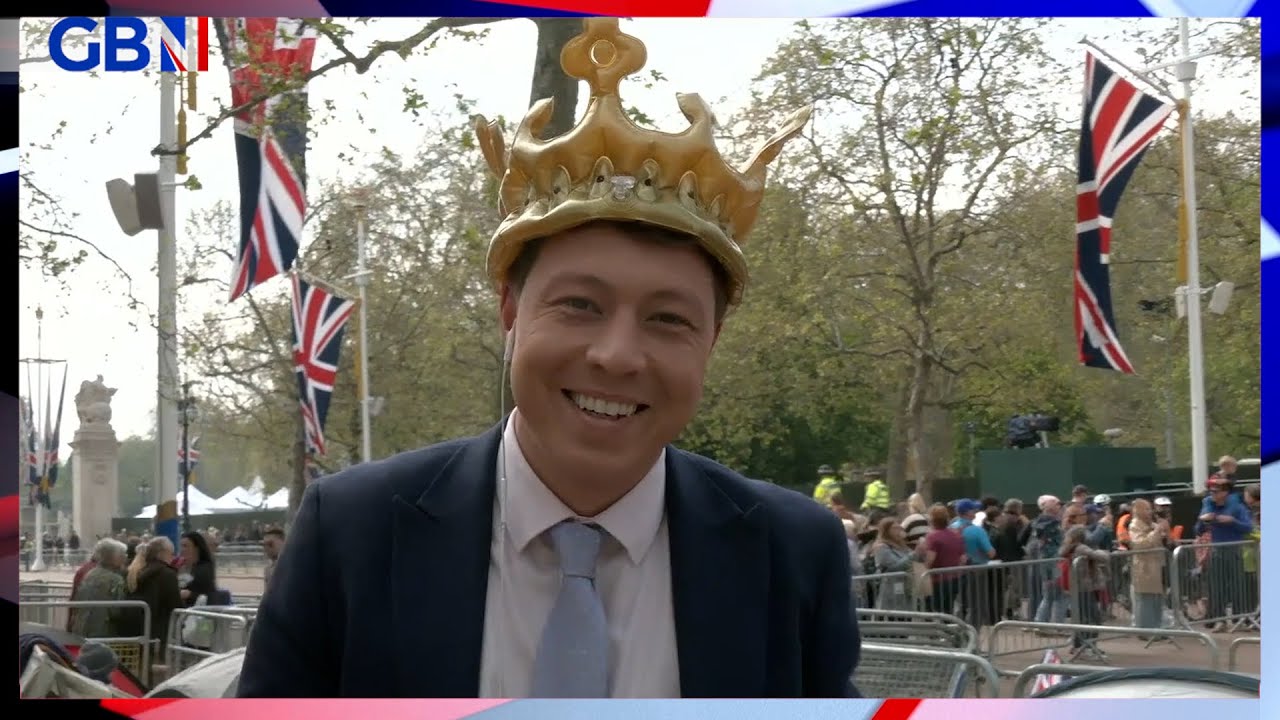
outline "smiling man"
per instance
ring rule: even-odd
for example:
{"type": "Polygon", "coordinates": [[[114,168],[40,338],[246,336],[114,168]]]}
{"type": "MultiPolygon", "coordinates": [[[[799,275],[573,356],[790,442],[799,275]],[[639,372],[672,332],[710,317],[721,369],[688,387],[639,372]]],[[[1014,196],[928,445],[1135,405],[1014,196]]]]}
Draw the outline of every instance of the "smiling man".
{"type": "Polygon", "coordinates": [[[501,178],[502,222],[491,243],[487,268],[499,295],[515,409],[489,432],[353,468],[310,485],[255,623],[238,688],[241,697],[841,697],[857,695],[850,680],[861,647],[850,596],[850,562],[843,528],[837,517],[801,495],[743,477],[721,465],[670,446],[696,413],[709,360],[728,310],[740,301],[748,274],[741,250],[764,192],[765,168],[808,120],[808,108],[795,114],[743,170],[731,169],[714,148],[711,112],[696,95],[678,96],[691,128],[675,136],[640,128],[628,121],[617,93],[619,80],[644,66],[644,45],[619,31],[617,19],[592,18],[561,54],[565,72],[590,84],[592,99],[579,126],[559,138],[537,139],[552,111],[549,100],[534,105],[508,150],[496,125],[478,121],[476,134],[490,166],[501,178]]]}

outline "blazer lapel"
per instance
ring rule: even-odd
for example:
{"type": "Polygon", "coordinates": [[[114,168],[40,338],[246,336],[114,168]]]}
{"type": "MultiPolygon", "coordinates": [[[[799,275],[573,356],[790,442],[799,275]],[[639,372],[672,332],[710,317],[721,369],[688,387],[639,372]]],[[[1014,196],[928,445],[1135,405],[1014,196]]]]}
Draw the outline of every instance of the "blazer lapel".
{"type": "Polygon", "coordinates": [[[766,691],[769,554],[767,518],[762,508],[751,502],[745,508],[676,449],[668,448],[666,498],[671,552],[672,586],[681,690],[683,698],[755,697],[766,691]]]}
{"type": "Polygon", "coordinates": [[[420,497],[394,497],[392,512],[392,621],[400,695],[410,697],[476,698],[478,694],[495,488],[495,465],[503,424],[496,427],[465,444],[442,468],[420,497]]]}

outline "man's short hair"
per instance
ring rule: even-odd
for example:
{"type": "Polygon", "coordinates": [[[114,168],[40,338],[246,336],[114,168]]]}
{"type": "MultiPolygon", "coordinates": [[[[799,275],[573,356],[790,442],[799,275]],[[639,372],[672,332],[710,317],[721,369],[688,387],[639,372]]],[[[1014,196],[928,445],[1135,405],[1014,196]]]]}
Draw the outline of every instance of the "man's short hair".
{"type": "Polygon", "coordinates": [[[283,540],[285,537],[285,533],[283,529],[276,527],[272,527],[263,531],[264,540],[266,536],[276,536],[283,540]]]}
{"type": "MultiPolygon", "coordinates": [[[[727,270],[702,245],[697,237],[658,226],[644,223],[608,220],[597,220],[569,229],[573,230],[595,226],[613,226],[641,238],[669,247],[695,247],[708,263],[713,273],[715,299],[714,318],[717,325],[722,321],[727,311],[731,282],[727,270]]],[[[507,281],[516,292],[523,288],[541,248],[547,238],[538,238],[526,242],[507,272],[507,281]]]]}

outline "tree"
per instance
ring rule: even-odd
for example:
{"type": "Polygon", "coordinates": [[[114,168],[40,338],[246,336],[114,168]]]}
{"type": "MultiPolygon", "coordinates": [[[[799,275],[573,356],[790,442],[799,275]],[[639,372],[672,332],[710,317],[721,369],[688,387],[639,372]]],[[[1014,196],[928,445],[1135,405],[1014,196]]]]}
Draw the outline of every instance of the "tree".
{"type": "Polygon", "coordinates": [[[975,317],[947,293],[949,286],[974,280],[954,271],[962,248],[987,239],[986,219],[994,207],[993,189],[1008,174],[1031,159],[1058,122],[1043,99],[1043,81],[1054,69],[1041,44],[1042,21],[903,19],[815,26],[803,21],[762,73],[761,108],[789,107],[811,97],[825,114],[849,120],[841,131],[810,133],[805,163],[811,170],[802,180],[813,202],[827,209],[817,232],[843,247],[843,256],[823,277],[834,349],[877,361],[900,359],[908,366],[902,408],[909,476],[917,491],[929,495],[931,460],[926,435],[926,412],[938,373],[959,376],[975,364],[987,318],[975,317]],[[874,317],[874,323],[856,323],[858,317],[874,317]]]}

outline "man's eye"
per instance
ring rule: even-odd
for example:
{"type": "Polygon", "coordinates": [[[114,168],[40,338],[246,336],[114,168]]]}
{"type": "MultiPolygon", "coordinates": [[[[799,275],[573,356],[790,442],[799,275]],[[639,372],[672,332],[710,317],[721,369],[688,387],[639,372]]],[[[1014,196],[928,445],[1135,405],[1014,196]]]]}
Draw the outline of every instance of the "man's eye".
{"type": "Polygon", "coordinates": [[[658,313],[653,317],[658,321],[665,324],[685,325],[687,326],[691,324],[682,316],[672,313],[658,313]]]}

